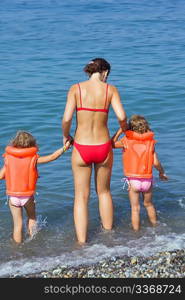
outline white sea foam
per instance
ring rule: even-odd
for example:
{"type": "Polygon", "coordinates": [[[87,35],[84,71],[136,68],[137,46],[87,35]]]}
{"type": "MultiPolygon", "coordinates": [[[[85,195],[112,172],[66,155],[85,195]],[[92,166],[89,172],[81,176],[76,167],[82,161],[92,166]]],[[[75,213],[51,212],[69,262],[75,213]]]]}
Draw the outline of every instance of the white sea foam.
{"type": "Polygon", "coordinates": [[[58,266],[77,266],[81,264],[87,264],[95,263],[102,260],[106,258],[110,258],[114,256],[122,256],[126,255],[133,256],[137,255],[140,256],[149,256],[162,251],[169,251],[174,250],[181,249],[185,248],[185,233],[183,234],[170,233],[167,235],[153,235],[153,237],[149,237],[143,236],[137,239],[131,240],[125,245],[120,245],[109,247],[103,244],[95,244],[86,246],[58,256],[51,257],[35,257],[24,259],[16,260],[12,260],[8,262],[2,263],[0,266],[0,277],[5,277],[19,275],[23,275],[27,274],[36,273],[54,268],[58,266]]]}
{"type": "Polygon", "coordinates": [[[180,207],[184,209],[185,209],[185,197],[184,197],[178,200],[178,202],[180,207]]]}
{"type": "MultiPolygon", "coordinates": [[[[36,223],[34,227],[33,228],[33,234],[31,238],[30,236],[25,240],[25,244],[26,243],[35,238],[38,232],[42,230],[42,229],[46,227],[48,222],[47,221],[47,217],[42,217],[42,215],[38,215],[36,219],[36,223]]],[[[26,226],[27,228],[26,222],[25,220],[24,223],[24,227],[26,232],[26,226]]]]}

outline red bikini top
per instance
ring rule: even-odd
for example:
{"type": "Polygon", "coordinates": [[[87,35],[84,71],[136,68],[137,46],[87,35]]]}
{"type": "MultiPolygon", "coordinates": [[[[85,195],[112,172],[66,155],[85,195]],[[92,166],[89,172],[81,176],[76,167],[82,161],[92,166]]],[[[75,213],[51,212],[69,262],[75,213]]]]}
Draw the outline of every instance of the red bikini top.
{"type": "Polygon", "coordinates": [[[90,108],[86,108],[82,106],[82,103],[81,90],[79,82],[78,84],[80,96],[80,107],[77,107],[76,110],[79,111],[84,110],[88,111],[92,111],[103,112],[108,113],[109,111],[110,110],[106,109],[108,92],[108,85],[107,83],[106,90],[106,94],[104,108],[102,109],[90,108]]]}

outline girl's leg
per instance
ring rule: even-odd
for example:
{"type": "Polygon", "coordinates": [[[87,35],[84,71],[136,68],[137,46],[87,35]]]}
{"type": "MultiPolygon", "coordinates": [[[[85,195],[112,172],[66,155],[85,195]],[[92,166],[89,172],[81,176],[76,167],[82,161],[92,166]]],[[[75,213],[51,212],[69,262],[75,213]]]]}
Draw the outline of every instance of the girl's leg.
{"type": "Polygon", "coordinates": [[[72,156],[72,166],[74,181],[75,194],[74,205],[74,220],[77,238],[78,242],[81,244],[85,243],[87,239],[88,216],[88,203],[90,188],[91,175],[92,171],[92,166],[90,165],[86,165],[78,152],[74,146],[72,156]]]}
{"type": "Polygon", "coordinates": [[[12,205],[10,199],[9,201],[9,205],[13,220],[13,240],[17,243],[21,243],[23,238],[23,220],[22,211],[22,207],[17,207],[12,205]]]}
{"type": "Polygon", "coordinates": [[[143,195],[144,205],[147,211],[148,216],[150,221],[153,226],[155,226],[157,222],[157,220],[156,211],[154,206],[152,202],[152,187],[151,187],[148,192],[143,192],[143,195]]]}
{"type": "Polygon", "coordinates": [[[34,197],[31,197],[25,205],[24,207],[26,211],[28,217],[27,226],[28,230],[28,234],[32,237],[34,233],[34,228],[36,225],[36,217],[35,206],[34,197]]]}
{"type": "Polygon", "coordinates": [[[140,227],[140,201],[139,203],[140,197],[140,192],[132,188],[132,185],[130,185],[128,193],[129,194],[129,198],[131,206],[131,218],[132,226],[135,231],[138,231],[140,227]]]}
{"type": "Polygon", "coordinates": [[[95,178],[96,190],[99,200],[99,208],[101,220],[104,229],[109,230],[111,230],[113,225],[113,205],[112,198],[110,190],[110,184],[112,168],[113,160],[113,156],[112,149],[108,156],[104,162],[99,164],[95,164],[95,178]]]}

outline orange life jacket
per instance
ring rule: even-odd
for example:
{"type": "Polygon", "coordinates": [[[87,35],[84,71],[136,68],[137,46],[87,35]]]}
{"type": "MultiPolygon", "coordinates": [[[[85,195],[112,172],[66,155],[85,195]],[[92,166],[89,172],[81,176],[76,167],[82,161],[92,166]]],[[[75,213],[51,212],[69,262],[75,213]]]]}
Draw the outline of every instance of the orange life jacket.
{"type": "Polygon", "coordinates": [[[156,142],[154,139],[154,133],[151,131],[141,134],[135,132],[130,130],[129,130],[125,132],[125,136],[123,137],[122,142],[124,147],[123,154],[123,159],[124,173],[126,177],[151,178],[152,178],[152,171],[154,156],[154,146],[156,142]]]}
{"type": "Polygon", "coordinates": [[[38,174],[36,165],[38,156],[37,151],[39,150],[35,147],[25,148],[18,148],[10,146],[6,146],[5,153],[3,156],[5,157],[5,169],[6,191],[7,195],[12,196],[30,196],[34,194],[36,187],[36,183],[38,178],[38,174]]]}

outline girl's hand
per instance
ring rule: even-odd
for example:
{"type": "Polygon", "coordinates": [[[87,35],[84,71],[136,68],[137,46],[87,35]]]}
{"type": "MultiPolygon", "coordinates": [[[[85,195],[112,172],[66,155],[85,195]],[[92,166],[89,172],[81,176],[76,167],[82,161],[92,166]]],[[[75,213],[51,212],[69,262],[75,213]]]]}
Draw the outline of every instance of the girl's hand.
{"type": "Polygon", "coordinates": [[[64,148],[64,152],[65,151],[69,149],[71,145],[69,141],[69,139],[65,144],[63,148],[64,148]]]}
{"type": "Polygon", "coordinates": [[[117,130],[116,135],[118,135],[118,138],[123,132],[124,134],[124,132],[121,127],[117,130]]]}
{"type": "Polygon", "coordinates": [[[164,173],[159,173],[159,178],[162,180],[167,181],[168,179],[167,175],[164,173]]]}

